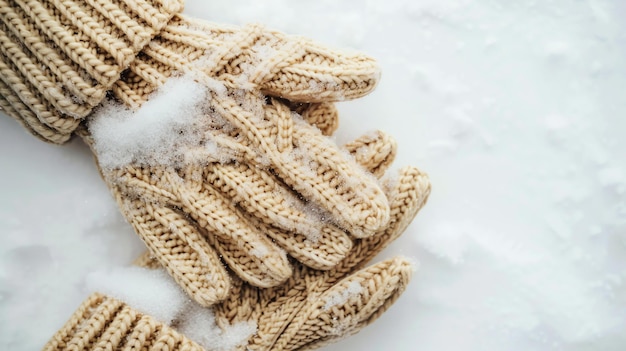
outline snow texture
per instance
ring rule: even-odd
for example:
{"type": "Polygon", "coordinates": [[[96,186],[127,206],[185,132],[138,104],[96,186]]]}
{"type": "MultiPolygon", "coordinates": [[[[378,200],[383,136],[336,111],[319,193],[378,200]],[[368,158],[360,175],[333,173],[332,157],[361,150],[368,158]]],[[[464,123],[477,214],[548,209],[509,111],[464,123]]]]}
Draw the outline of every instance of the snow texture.
{"type": "Polygon", "coordinates": [[[335,306],[341,305],[347,302],[351,298],[359,296],[363,290],[363,286],[357,281],[351,281],[345,289],[341,291],[338,291],[334,294],[329,296],[327,299],[323,309],[327,310],[335,306]]]}
{"type": "MultiPolygon", "coordinates": [[[[202,108],[209,97],[207,90],[190,75],[170,78],[136,112],[115,101],[106,102],[90,119],[89,130],[92,134],[100,165],[106,169],[117,168],[132,163],[147,165],[170,165],[175,166],[181,164],[189,150],[200,146],[204,141],[204,132],[198,125],[206,118],[202,108]]],[[[209,143],[213,153],[217,151],[215,146],[209,143]]]]}
{"type": "Polygon", "coordinates": [[[232,350],[239,345],[244,345],[247,341],[256,331],[256,322],[239,322],[225,328],[218,327],[212,310],[199,305],[189,298],[167,273],[162,269],[150,269],[131,266],[129,267],[117,267],[107,271],[96,271],[87,275],[86,280],[86,290],[100,292],[124,302],[136,310],[149,315],[162,322],[171,326],[210,351],[225,351],[232,350]]]}
{"type": "Polygon", "coordinates": [[[194,304],[190,304],[181,314],[182,320],[175,328],[192,340],[201,345],[208,351],[226,351],[233,350],[240,345],[245,345],[251,336],[257,332],[257,326],[254,321],[238,322],[223,330],[217,326],[214,315],[210,309],[202,308],[194,304]]]}
{"type": "MultiPolygon", "coordinates": [[[[186,13],[222,23],[241,24],[258,21],[276,29],[313,38],[336,47],[352,47],[378,58],[384,75],[375,92],[363,99],[339,104],[341,124],[336,140],[346,142],[369,130],[381,128],[398,139],[399,150],[396,165],[414,164],[429,173],[434,187],[428,204],[400,239],[382,254],[383,258],[398,254],[415,257],[421,264],[403,296],[380,319],[360,333],[323,350],[472,351],[528,350],[621,351],[626,343],[626,165],[623,158],[626,147],[626,64],[626,3],[618,0],[548,1],[458,0],[367,0],[356,6],[354,1],[235,0],[227,2],[187,0],[186,13]]],[[[85,279],[96,271],[106,271],[129,265],[144,246],[124,221],[99,176],[88,149],[78,141],[57,148],[29,136],[17,122],[3,116],[0,120],[0,238],[0,350],[39,350],[88,294],[85,279]]]]}
{"type": "Polygon", "coordinates": [[[158,320],[169,325],[174,321],[189,299],[176,283],[164,270],[131,266],[127,267],[116,267],[108,271],[95,271],[87,275],[85,279],[87,291],[100,292],[124,302],[133,308],[158,320]]]}

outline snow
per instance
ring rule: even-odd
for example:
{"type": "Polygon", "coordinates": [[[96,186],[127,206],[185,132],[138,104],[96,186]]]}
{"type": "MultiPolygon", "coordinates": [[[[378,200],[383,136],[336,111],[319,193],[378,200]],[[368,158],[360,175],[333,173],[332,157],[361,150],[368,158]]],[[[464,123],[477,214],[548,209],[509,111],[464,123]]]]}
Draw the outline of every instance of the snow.
{"type": "Polygon", "coordinates": [[[239,322],[220,330],[215,321],[215,317],[211,309],[203,308],[188,297],[185,293],[169,276],[164,269],[151,269],[133,266],[115,268],[105,271],[94,271],[86,276],[86,290],[100,292],[124,302],[136,310],[149,315],[162,322],[171,326],[204,347],[208,351],[225,351],[232,350],[239,345],[243,345],[256,331],[256,322],[239,322]]]}
{"type": "Polygon", "coordinates": [[[150,315],[156,319],[169,325],[177,318],[178,314],[185,306],[189,299],[176,283],[163,269],[156,270],[133,266],[127,267],[118,267],[105,271],[97,270],[88,274],[85,279],[86,290],[103,293],[124,302],[136,310],[150,315]]]}
{"type": "MultiPolygon", "coordinates": [[[[552,1],[452,0],[368,0],[356,6],[353,0],[297,2],[283,0],[212,2],[187,0],[187,14],[230,24],[258,22],[282,31],[307,36],[336,47],[351,47],[379,58],[383,77],[375,92],[365,98],[339,104],[341,126],[336,138],[341,144],[377,127],[396,137],[399,148],[396,166],[413,164],[428,172],[434,187],[429,202],[403,236],[380,256],[387,257],[397,254],[415,257],[420,265],[404,295],[378,321],[360,333],[324,350],[622,350],[626,342],[626,231],[625,168],[626,98],[626,44],[625,3],[617,0],[552,1]]],[[[142,250],[142,244],[123,220],[99,176],[88,149],[78,141],[62,148],[46,144],[27,135],[15,121],[0,117],[1,174],[0,205],[0,349],[31,350],[40,348],[90,292],[86,284],[88,275],[129,265],[142,250]]]]}
{"type": "Polygon", "coordinates": [[[357,298],[363,292],[363,287],[360,282],[356,281],[351,281],[345,289],[340,291],[336,291],[335,294],[328,296],[325,304],[323,308],[324,310],[328,310],[333,307],[346,303],[349,299],[353,298],[357,298]]]}
{"type": "Polygon", "coordinates": [[[108,101],[98,108],[89,122],[89,130],[93,138],[100,166],[105,169],[113,169],[132,163],[144,165],[179,165],[185,158],[186,151],[199,146],[205,137],[198,125],[205,115],[202,110],[202,103],[208,99],[207,90],[190,75],[168,79],[151,98],[136,111],[125,108],[123,104],[113,101],[108,101]]]}
{"type": "Polygon", "coordinates": [[[201,308],[194,304],[190,304],[183,314],[184,318],[176,327],[176,329],[192,340],[204,347],[208,351],[227,351],[235,349],[239,345],[245,345],[247,341],[257,330],[257,326],[254,321],[242,322],[236,322],[225,329],[221,329],[217,326],[213,312],[209,309],[201,308]]]}

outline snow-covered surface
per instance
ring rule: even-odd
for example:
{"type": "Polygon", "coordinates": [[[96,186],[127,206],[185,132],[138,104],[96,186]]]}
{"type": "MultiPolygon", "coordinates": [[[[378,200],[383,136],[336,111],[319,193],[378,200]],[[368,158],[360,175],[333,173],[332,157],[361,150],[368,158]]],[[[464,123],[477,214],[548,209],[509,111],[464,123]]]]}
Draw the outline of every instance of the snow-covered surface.
{"type": "MultiPolygon", "coordinates": [[[[402,238],[382,255],[401,254],[416,257],[420,266],[405,294],[382,318],[360,333],[325,350],[621,350],[626,346],[626,233],[626,96],[626,3],[620,0],[472,1],[467,0],[269,1],[236,0],[227,2],[187,0],[186,13],[224,23],[241,24],[253,21],[290,33],[300,34],[337,47],[346,46],[367,52],[380,60],[383,76],[378,89],[367,98],[340,104],[341,126],[336,139],[342,143],[378,127],[397,137],[400,149],[396,165],[415,164],[429,173],[434,187],[430,201],[402,238]]],[[[96,170],[87,147],[78,142],[58,148],[29,137],[15,121],[0,117],[0,350],[38,350],[89,293],[89,279],[97,271],[111,271],[127,265],[142,251],[142,244],[122,218],[96,170]]]]}

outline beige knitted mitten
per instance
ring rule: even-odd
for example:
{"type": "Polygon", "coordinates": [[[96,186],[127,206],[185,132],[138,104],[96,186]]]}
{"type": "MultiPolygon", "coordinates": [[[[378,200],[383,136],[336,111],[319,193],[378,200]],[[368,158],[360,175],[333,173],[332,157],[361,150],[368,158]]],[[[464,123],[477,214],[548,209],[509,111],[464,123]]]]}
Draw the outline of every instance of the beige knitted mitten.
{"type": "Polygon", "coordinates": [[[106,93],[119,78],[121,72],[129,66],[139,52],[165,26],[172,16],[183,9],[183,0],[88,0],[84,1],[62,0],[35,1],[31,0],[0,0],[0,97],[0,108],[20,122],[35,135],[47,141],[58,143],[65,143],[80,123],[105,97],[106,93]]]}
{"type": "MultiPolygon", "coordinates": [[[[407,260],[402,258],[389,259],[365,268],[365,264],[402,233],[425,202],[430,192],[428,178],[413,167],[402,169],[394,184],[389,183],[386,192],[390,199],[391,219],[386,228],[376,235],[362,239],[354,239],[354,248],[340,264],[328,271],[313,270],[303,265],[296,265],[295,272],[286,283],[278,287],[267,289],[259,289],[236,279],[229,299],[212,307],[216,325],[224,331],[241,324],[256,327],[247,337],[228,350],[262,350],[266,351],[307,350],[317,348],[358,332],[385,312],[396,300],[404,290],[410,278],[413,268],[407,260]]],[[[149,317],[140,314],[121,302],[96,294],[89,298],[46,346],[44,350],[93,350],[97,349],[116,350],[144,349],[157,350],[196,350],[201,348],[162,323],[148,324],[149,317]]],[[[202,333],[193,340],[208,350],[226,350],[203,338],[202,333]]],[[[159,267],[159,263],[146,254],[137,261],[141,265],[154,268],[159,267]]],[[[184,314],[173,320],[172,328],[176,329],[186,323],[184,314]]]]}
{"type": "Polygon", "coordinates": [[[391,306],[405,289],[414,268],[408,259],[397,257],[366,267],[364,266],[390,243],[402,234],[427,199],[430,192],[430,184],[426,175],[412,167],[404,167],[393,182],[388,183],[386,191],[390,200],[391,218],[388,226],[375,235],[368,238],[354,240],[354,247],[342,262],[330,271],[317,271],[301,265],[297,266],[293,276],[284,284],[273,289],[261,290],[242,283],[228,299],[214,309],[218,323],[225,327],[241,321],[252,320],[257,323],[257,332],[241,350],[304,350],[317,348],[358,332],[376,319],[391,306]]]}
{"type": "MultiPolygon", "coordinates": [[[[285,253],[316,269],[331,269],[350,249],[352,241],[346,232],[356,237],[366,237],[384,227],[389,218],[388,202],[375,180],[303,119],[330,131],[337,119],[329,102],[362,96],[373,89],[379,74],[374,61],[364,55],[335,52],[300,38],[290,37],[255,26],[236,28],[218,26],[176,15],[165,25],[175,9],[175,2],[163,0],[152,6],[144,2],[112,3],[102,0],[89,0],[86,5],[60,0],[42,3],[35,1],[8,1],[2,9],[2,75],[0,106],[48,141],[63,142],[78,125],[77,119],[89,113],[110,85],[114,96],[128,106],[139,108],[161,86],[181,77],[169,78],[181,73],[194,80],[206,96],[201,115],[185,127],[176,126],[172,129],[194,140],[165,146],[176,153],[166,162],[155,161],[148,146],[139,155],[128,152],[117,158],[102,151],[112,143],[99,143],[97,122],[109,119],[93,117],[89,132],[81,128],[81,133],[94,148],[104,176],[125,214],[155,256],[194,299],[207,306],[226,297],[230,282],[222,261],[247,282],[262,287],[275,286],[288,278],[293,271],[285,253]],[[121,68],[131,65],[116,82],[121,68]],[[143,47],[158,30],[159,35],[143,47]]],[[[351,145],[353,154],[362,161],[377,162],[395,152],[392,145],[371,139],[381,149],[378,153],[361,152],[361,141],[351,145]]],[[[150,132],[149,122],[144,131],[150,132]]]]}
{"type": "MultiPolygon", "coordinates": [[[[320,125],[324,122],[335,125],[336,117],[330,101],[358,97],[371,90],[378,75],[377,67],[371,59],[358,54],[335,53],[300,38],[289,37],[254,26],[239,29],[213,25],[176,15],[116,83],[113,92],[127,105],[141,105],[136,114],[131,114],[111,131],[109,127],[116,119],[97,111],[83,135],[95,151],[104,178],[112,190],[123,212],[152,253],[195,300],[206,307],[226,297],[230,282],[223,261],[239,277],[258,287],[270,287],[283,283],[293,272],[287,254],[312,268],[326,270],[335,266],[351,248],[351,237],[368,237],[383,228],[389,219],[388,201],[375,178],[307,121],[320,125]],[[172,98],[154,97],[155,101],[171,101],[200,92],[200,105],[180,113],[190,120],[186,125],[178,114],[164,130],[178,132],[175,145],[151,136],[151,146],[127,151],[127,143],[151,134],[149,122],[137,129],[137,134],[119,135],[129,132],[124,123],[139,120],[153,93],[178,85],[191,88],[189,92],[172,98]],[[154,149],[164,148],[166,156],[155,156],[154,149]],[[302,106],[295,101],[308,101],[302,106]],[[270,97],[262,91],[282,98],[270,97]]],[[[389,162],[395,152],[395,145],[382,133],[347,145],[362,162],[389,162]]]]}

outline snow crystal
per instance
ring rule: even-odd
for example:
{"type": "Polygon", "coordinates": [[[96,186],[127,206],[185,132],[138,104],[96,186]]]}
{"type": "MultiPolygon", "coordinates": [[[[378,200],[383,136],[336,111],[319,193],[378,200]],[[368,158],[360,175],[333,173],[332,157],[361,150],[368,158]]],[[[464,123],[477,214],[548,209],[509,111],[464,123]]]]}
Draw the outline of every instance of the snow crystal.
{"type": "Polygon", "coordinates": [[[257,242],[254,248],[250,250],[250,254],[256,257],[261,258],[268,256],[269,252],[269,248],[266,246],[261,242],[257,242]]]}
{"type": "Polygon", "coordinates": [[[357,281],[351,281],[344,290],[335,292],[336,293],[328,297],[325,304],[323,309],[328,310],[333,307],[341,305],[347,302],[351,298],[356,297],[361,294],[363,290],[363,286],[357,281]]]}

